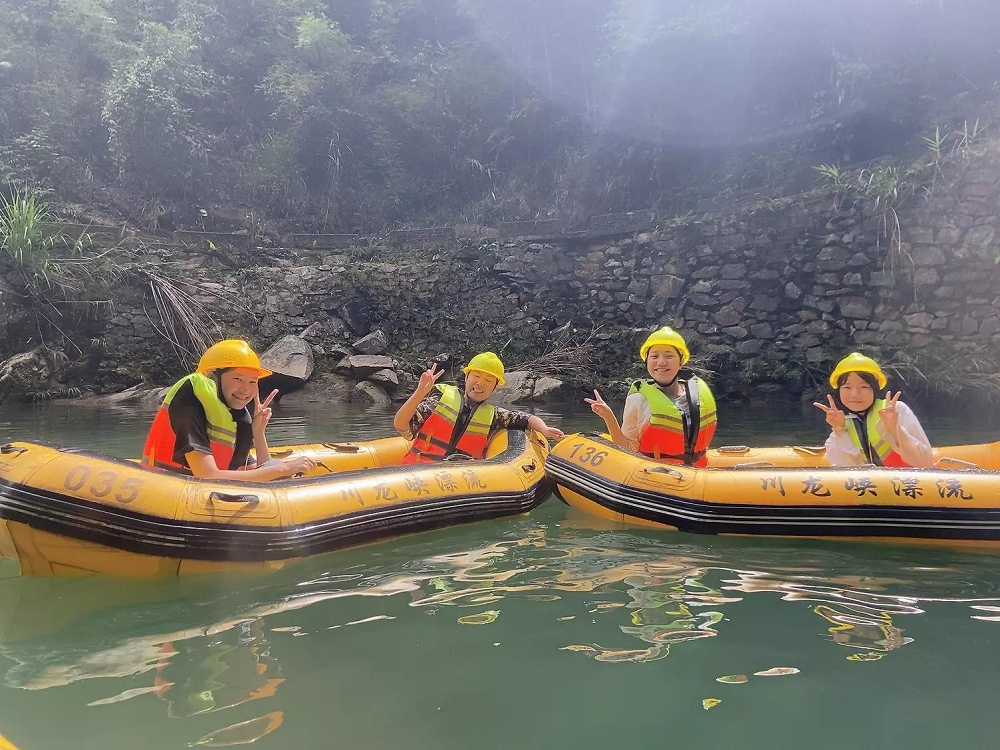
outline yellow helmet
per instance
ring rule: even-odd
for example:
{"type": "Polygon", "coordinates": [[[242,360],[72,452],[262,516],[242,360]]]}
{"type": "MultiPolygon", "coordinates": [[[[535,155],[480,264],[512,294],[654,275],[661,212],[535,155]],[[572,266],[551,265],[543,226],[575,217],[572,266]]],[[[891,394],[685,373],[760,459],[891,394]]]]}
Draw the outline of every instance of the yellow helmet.
{"type": "Polygon", "coordinates": [[[656,345],[668,345],[677,349],[679,353],[682,367],[690,358],[690,353],[685,341],[681,335],[668,326],[664,326],[650,334],[640,348],[640,357],[645,362],[650,348],[656,345]]]}
{"type": "Polygon", "coordinates": [[[838,389],[838,382],[843,375],[852,372],[868,373],[876,377],[879,389],[886,388],[887,378],[878,364],[871,358],[857,352],[853,352],[839,362],[830,376],[830,384],[833,389],[838,389]]]}
{"type": "Polygon", "coordinates": [[[496,354],[492,352],[484,352],[474,356],[463,370],[466,375],[471,371],[478,371],[493,376],[497,379],[497,387],[505,385],[504,370],[504,366],[502,362],[496,354]]]}
{"type": "Polygon", "coordinates": [[[273,373],[261,365],[260,359],[248,343],[242,340],[228,339],[217,343],[207,349],[200,359],[197,370],[198,374],[207,375],[213,370],[225,368],[249,368],[257,370],[259,377],[265,377],[273,373]]]}

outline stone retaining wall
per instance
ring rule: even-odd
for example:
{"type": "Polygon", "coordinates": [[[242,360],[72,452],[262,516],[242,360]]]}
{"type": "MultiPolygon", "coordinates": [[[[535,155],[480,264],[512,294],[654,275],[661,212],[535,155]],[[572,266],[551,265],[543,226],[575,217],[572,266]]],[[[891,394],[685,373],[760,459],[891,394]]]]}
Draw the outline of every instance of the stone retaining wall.
{"type": "MultiPolygon", "coordinates": [[[[188,246],[153,248],[145,262],[193,283],[186,291],[219,322],[223,333],[245,335],[261,348],[287,333],[303,333],[315,348],[318,373],[344,355],[344,344],[377,328],[388,334],[391,354],[415,366],[443,351],[461,358],[485,348],[501,349],[512,364],[533,357],[561,342],[596,341],[600,376],[611,379],[640,371],[634,348],[641,332],[668,322],[682,329],[694,351],[733,390],[750,382],[801,391],[820,383],[834,360],[857,347],[889,359],[929,352],[952,356],[971,351],[993,363],[1000,343],[1000,248],[998,224],[1000,160],[958,170],[925,201],[899,212],[902,246],[891,252],[881,217],[867,217],[852,208],[834,210],[833,195],[826,191],[745,206],[737,214],[663,220],[650,211],[593,218],[593,226],[566,232],[554,220],[504,224],[492,239],[458,239],[451,228],[393,233],[383,245],[341,236],[294,236],[299,249],[250,251],[258,267],[240,268],[247,255],[239,247],[206,252],[199,236],[188,246]]],[[[107,388],[130,385],[140,378],[165,382],[183,367],[157,330],[164,328],[148,288],[123,289],[105,331],[97,383],[107,388]]]]}

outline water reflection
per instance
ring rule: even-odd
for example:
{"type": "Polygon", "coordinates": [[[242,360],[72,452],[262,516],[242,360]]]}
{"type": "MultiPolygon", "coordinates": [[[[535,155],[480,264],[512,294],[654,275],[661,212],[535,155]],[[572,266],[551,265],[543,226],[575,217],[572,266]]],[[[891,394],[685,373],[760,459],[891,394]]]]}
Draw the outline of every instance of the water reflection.
{"type": "Polygon", "coordinates": [[[154,681],[157,696],[167,702],[169,718],[184,717],[220,710],[274,695],[284,678],[280,676],[280,667],[270,653],[270,643],[264,634],[260,619],[242,623],[217,641],[189,640],[177,643],[168,640],[161,648],[161,658],[157,663],[154,681]]]}
{"type": "MultiPolygon", "coordinates": [[[[7,612],[7,636],[0,653],[12,662],[1,674],[6,687],[41,691],[95,678],[143,677],[147,683],[94,702],[97,706],[152,694],[164,701],[168,717],[186,717],[273,697],[286,678],[279,664],[282,646],[277,633],[318,638],[319,632],[349,627],[407,628],[407,610],[440,615],[454,609],[452,621],[489,625],[508,607],[518,605],[520,618],[565,622],[560,648],[604,662],[646,663],[664,659],[674,649],[723,635],[737,624],[750,596],[763,601],[771,614],[779,618],[800,611],[786,603],[808,602],[822,625],[815,633],[826,642],[848,649],[850,661],[875,660],[916,641],[905,633],[905,620],[925,614],[926,602],[973,606],[969,616],[995,620],[1000,595],[961,595],[999,565],[993,558],[971,560],[955,555],[949,564],[913,567],[903,553],[883,549],[865,558],[865,548],[779,547],[733,541],[704,546],[663,544],[658,538],[631,532],[584,533],[521,521],[513,538],[464,550],[408,558],[420,543],[359,570],[324,571],[316,560],[259,580],[247,580],[233,593],[186,591],[180,600],[175,585],[163,588],[164,604],[149,603],[157,592],[146,589],[147,603],[74,617],[72,639],[62,630],[35,637],[17,621],[37,622],[53,612],[45,597],[22,596],[7,612]],[[383,597],[395,603],[391,612],[353,619],[336,613],[348,610],[336,600],[383,597]],[[324,623],[322,628],[268,625],[268,617],[325,606],[304,616],[324,623]],[[599,623],[599,641],[573,642],[577,623],[599,623]],[[150,622],[183,623],[168,632],[155,631],[150,622]]],[[[85,599],[88,581],[77,582],[78,595],[85,599]]],[[[38,582],[27,579],[8,583],[28,588],[38,582]]],[[[327,562],[347,559],[328,555],[327,562]]]]}

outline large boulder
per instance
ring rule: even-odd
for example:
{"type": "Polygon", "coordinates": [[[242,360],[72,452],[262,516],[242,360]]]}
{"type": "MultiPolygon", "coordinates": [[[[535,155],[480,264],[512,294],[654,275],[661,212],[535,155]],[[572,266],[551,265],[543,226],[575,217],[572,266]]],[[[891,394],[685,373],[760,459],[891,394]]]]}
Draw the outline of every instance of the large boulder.
{"type": "Polygon", "coordinates": [[[304,407],[314,403],[330,404],[350,402],[355,383],[351,378],[331,373],[320,376],[306,383],[301,389],[282,397],[281,402],[282,406],[304,407]]]}
{"type": "Polygon", "coordinates": [[[298,379],[304,383],[312,375],[314,364],[312,349],[309,343],[300,336],[292,335],[285,335],[264,352],[261,358],[263,366],[279,374],[298,379]]]}
{"type": "Polygon", "coordinates": [[[351,402],[364,405],[387,406],[391,404],[391,400],[387,393],[378,385],[369,381],[364,381],[357,384],[352,391],[351,402]]]}
{"type": "Polygon", "coordinates": [[[144,384],[139,384],[119,392],[82,398],[79,403],[87,405],[94,405],[111,407],[118,406],[159,406],[170,387],[151,387],[144,384]]]}
{"type": "Polygon", "coordinates": [[[352,355],[342,358],[336,368],[337,373],[349,374],[359,379],[365,379],[381,370],[393,368],[393,361],[391,357],[379,355],[352,355]]]}
{"type": "Polygon", "coordinates": [[[503,404],[536,403],[554,400],[562,394],[565,388],[563,381],[545,376],[538,376],[525,371],[513,371],[505,375],[506,384],[497,390],[491,401],[503,404]]]}
{"type": "Polygon", "coordinates": [[[399,377],[395,370],[387,368],[372,374],[368,379],[390,392],[397,390],[400,385],[399,377]]]}
{"type": "Polygon", "coordinates": [[[388,348],[388,337],[380,330],[375,330],[362,338],[354,342],[352,347],[363,354],[374,355],[380,355],[385,353],[388,348]]]}
{"type": "Polygon", "coordinates": [[[0,363],[0,404],[11,402],[20,402],[53,398],[67,394],[67,388],[57,381],[59,366],[50,350],[39,347],[27,352],[19,353],[0,363]]]}
{"type": "Polygon", "coordinates": [[[308,380],[314,370],[314,359],[311,345],[301,337],[293,335],[287,335],[277,341],[261,357],[262,365],[271,370],[273,374],[262,379],[259,384],[261,399],[266,398],[267,394],[276,389],[282,397],[301,388],[308,380]]]}

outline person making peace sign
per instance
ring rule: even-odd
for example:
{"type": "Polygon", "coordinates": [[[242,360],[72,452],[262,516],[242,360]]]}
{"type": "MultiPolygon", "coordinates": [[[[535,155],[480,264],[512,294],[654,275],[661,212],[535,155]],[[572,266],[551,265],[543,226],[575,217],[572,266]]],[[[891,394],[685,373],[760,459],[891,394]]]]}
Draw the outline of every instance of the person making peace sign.
{"type": "Polygon", "coordinates": [[[886,391],[884,399],[876,399],[876,393],[886,387],[887,379],[879,365],[871,358],[855,352],[842,359],[830,376],[830,383],[837,395],[827,395],[827,402],[814,402],[815,406],[824,412],[832,431],[825,444],[828,460],[832,466],[871,464],[890,467],[925,467],[933,464],[932,446],[917,418],[907,405],[899,401],[900,392],[886,391]]]}
{"type": "Polygon", "coordinates": [[[264,431],[271,418],[270,404],[279,391],[273,391],[262,403],[259,398],[258,379],[272,373],[261,366],[258,356],[244,340],[226,340],[213,345],[202,356],[196,373],[184,377],[169,389],[155,418],[143,450],[142,465],[148,468],[159,468],[209,479],[239,479],[247,481],[269,481],[309,471],[316,465],[307,457],[271,459],[264,431]],[[256,452],[256,466],[250,467],[249,452],[252,446],[256,452]],[[255,406],[252,415],[249,409],[251,403],[255,406]]]}
{"type": "Polygon", "coordinates": [[[494,391],[505,384],[503,363],[494,352],[485,352],[475,355],[463,370],[465,377],[464,392],[454,385],[436,383],[444,373],[434,365],[422,374],[413,393],[396,413],[393,424],[399,434],[414,442],[403,460],[403,464],[428,463],[445,460],[457,453],[476,459],[483,459],[489,439],[499,430],[535,430],[551,440],[559,440],[564,436],[561,430],[547,425],[540,417],[517,411],[512,411],[486,403],[494,391]]]}

